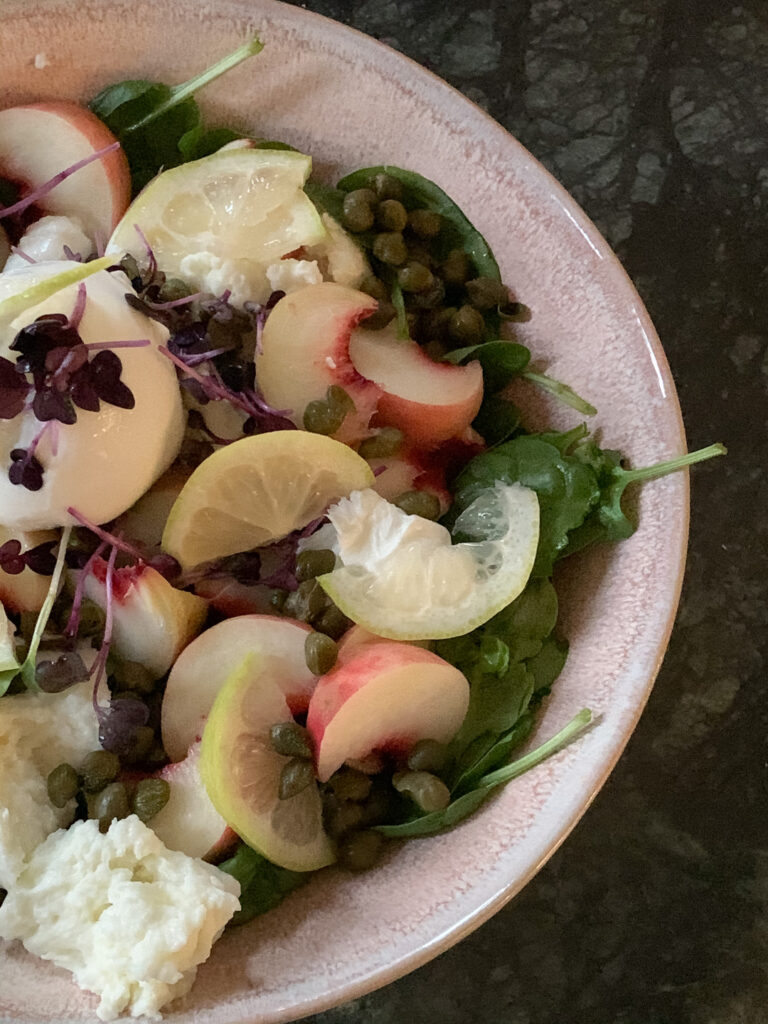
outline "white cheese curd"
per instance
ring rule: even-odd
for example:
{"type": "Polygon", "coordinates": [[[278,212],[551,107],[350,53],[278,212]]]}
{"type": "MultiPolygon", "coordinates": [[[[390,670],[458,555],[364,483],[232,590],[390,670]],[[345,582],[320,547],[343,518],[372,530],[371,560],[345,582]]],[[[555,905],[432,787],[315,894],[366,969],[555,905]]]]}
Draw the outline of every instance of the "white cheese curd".
{"type": "MultiPolygon", "coordinates": [[[[71,425],[54,423],[44,432],[35,453],[45,469],[43,487],[36,492],[11,483],[7,475],[11,449],[29,447],[43,426],[28,408],[11,420],[0,420],[0,513],[4,526],[21,529],[45,529],[74,523],[66,508],[71,506],[87,518],[100,524],[111,520],[129,508],[169,466],[180,449],[184,426],[184,413],[174,365],[156,349],[168,340],[168,330],[127,305],[124,295],[132,289],[124,274],[100,271],[84,280],[87,296],[79,333],[85,343],[149,339],[149,346],[115,349],[122,363],[121,381],[133,392],[136,407],[126,410],[102,401],[99,413],[77,409],[77,422],[71,425]]],[[[67,286],[0,328],[0,355],[14,362],[16,354],[9,349],[17,332],[40,316],[55,313],[72,314],[78,293],[78,284],[67,286]]],[[[30,285],[55,269],[59,272],[73,265],[63,261],[29,268],[27,274],[16,272],[0,275],[0,300],[30,285]]]]}
{"type": "Polygon", "coordinates": [[[63,809],[54,808],[48,799],[46,782],[48,773],[64,761],[78,767],[88,752],[98,748],[98,724],[91,702],[91,683],[85,682],[72,687],[60,694],[23,694],[4,696],[0,701],[0,887],[8,889],[12,886],[23,866],[25,858],[52,832],[70,823],[74,818],[75,800],[70,801],[63,809]]]}
{"type": "MultiPolygon", "coordinates": [[[[49,215],[41,218],[32,224],[20,239],[17,247],[20,252],[38,262],[66,259],[65,245],[74,254],[78,254],[84,258],[90,255],[94,249],[93,242],[84,231],[80,222],[77,218],[60,215],[49,215]]],[[[6,272],[16,269],[28,268],[31,264],[19,253],[11,253],[3,267],[6,272]]]]}
{"type": "Polygon", "coordinates": [[[316,262],[291,258],[286,258],[267,267],[266,272],[267,278],[273,291],[293,292],[308,285],[322,283],[323,277],[316,262]]]}
{"type": "Polygon", "coordinates": [[[134,815],[112,823],[104,835],[94,820],[76,822],[70,829],[54,833],[35,851],[0,909],[0,938],[21,940],[28,951],[72,972],[79,986],[101,996],[97,1014],[104,1021],[125,1013],[159,1018],[161,1007],[188,992],[194,981],[197,966],[208,958],[212,945],[239,906],[239,883],[219,869],[181,853],[169,851],[148,827],[134,815]]]}

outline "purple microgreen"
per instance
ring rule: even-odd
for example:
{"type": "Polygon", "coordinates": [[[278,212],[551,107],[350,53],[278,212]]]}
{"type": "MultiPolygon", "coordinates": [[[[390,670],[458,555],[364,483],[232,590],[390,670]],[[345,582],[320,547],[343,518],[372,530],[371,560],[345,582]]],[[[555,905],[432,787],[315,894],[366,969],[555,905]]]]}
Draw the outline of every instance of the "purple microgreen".
{"type": "Polygon", "coordinates": [[[93,570],[93,566],[107,548],[108,542],[104,539],[87,560],[81,571],[76,585],[71,612],[65,630],[65,635],[72,637],[76,636],[79,626],[80,614],[87,579],[93,570]]]}
{"type": "Polygon", "coordinates": [[[17,246],[13,245],[10,249],[11,253],[19,257],[24,260],[28,263],[35,265],[38,261],[26,253],[17,246]]]}
{"type": "Polygon", "coordinates": [[[187,367],[194,367],[208,361],[212,360],[217,356],[232,351],[233,346],[210,350],[200,353],[194,353],[185,357],[184,362],[187,367]]]}
{"type": "Polygon", "coordinates": [[[222,438],[215,434],[208,426],[203,415],[198,411],[193,409],[188,412],[187,424],[190,429],[202,431],[215,444],[223,446],[229,445],[233,440],[222,438]]]}
{"type": "Polygon", "coordinates": [[[137,561],[141,562],[146,560],[145,556],[139,549],[127,542],[119,535],[112,534],[90,520],[75,508],[71,506],[67,508],[67,513],[81,525],[96,535],[99,539],[112,547],[125,553],[137,561]]]}
{"type": "Polygon", "coordinates": [[[28,568],[37,575],[46,576],[51,576],[55,570],[56,564],[56,556],[52,552],[58,541],[46,541],[27,550],[24,554],[24,560],[28,568]]]}
{"type": "Polygon", "coordinates": [[[99,398],[117,407],[125,409],[133,409],[135,405],[135,398],[132,392],[120,379],[122,371],[122,362],[116,354],[109,350],[99,351],[90,364],[90,377],[93,388],[99,398]]]}
{"type": "Polygon", "coordinates": [[[10,454],[11,462],[8,472],[8,477],[12,485],[22,486],[26,489],[33,492],[40,490],[43,485],[44,468],[36,457],[30,445],[30,449],[17,448],[12,450],[10,454]]]}
{"type": "Polygon", "coordinates": [[[79,253],[75,253],[68,245],[64,245],[63,250],[64,256],[66,260],[77,262],[81,263],[84,262],[83,256],[79,253]]]}
{"type": "Polygon", "coordinates": [[[88,673],[85,665],[80,655],[76,652],[68,652],[61,655],[55,660],[45,660],[36,665],[36,681],[39,689],[47,693],[59,693],[73,685],[87,679],[88,673]]]}
{"type": "MultiPolygon", "coordinates": [[[[199,292],[193,294],[164,302],[156,302],[146,297],[142,301],[151,308],[156,311],[163,311],[175,309],[192,303],[198,301],[203,297],[204,293],[199,292]]],[[[129,296],[133,299],[137,296],[129,296]]]]}
{"type": "Polygon", "coordinates": [[[84,346],[87,352],[109,350],[121,348],[141,348],[150,346],[152,342],[148,339],[140,339],[132,340],[121,340],[89,343],[84,346]]]}
{"type": "Polygon", "coordinates": [[[17,539],[12,539],[5,542],[0,548],[0,569],[8,575],[17,575],[24,571],[26,563],[21,544],[17,539]]]}
{"type": "Polygon", "coordinates": [[[85,282],[81,281],[78,285],[78,289],[75,304],[69,318],[69,325],[76,331],[79,329],[87,300],[87,290],[85,282]]]}
{"type": "Polygon", "coordinates": [[[66,559],[66,551],[69,543],[72,527],[66,527],[62,532],[59,544],[56,561],[46,597],[38,616],[25,660],[21,668],[21,677],[28,690],[39,691],[36,675],[36,658],[41,638],[46,627],[55,601],[58,594],[60,582],[66,559]]]}
{"type": "Polygon", "coordinates": [[[53,176],[53,177],[29,193],[16,203],[6,207],[0,208],[0,219],[19,214],[48,194],[57,186],[79,170],[92,163],[119,149],[121,144],[117,141],[91,154],[53,176]]]}
{"type": "Polygon", "coordinates": [[[23,411],[28,394],[31,389],[31,385],[23,374],[18,371],[12,362],[4,357],[0,357],[0,419],[12,420],[23,411]]]}
{"type": "Polygon", "coordinates": [[[150,567],[156,571],[168,581],[175,581],[179,577],[181,570],[180,563],[172,556],[164,553],[160,553],[150,558],[148,563],[150,567]]]}
{"type": "Polygon", "coordinates": [[[158,267],[156,258],[152,248],[142,229],[138,224],[133,224],[134,228],[140,240],[146,251],[149,260],[148,273],[151,279],[157,271],[158,267]]]}
{"type": "Polygon", "coordinates": [[[100,258],[105,255],[106,245],[108,240],[106,234],[97,228],[95,229],[93,234],[95,253],[95,258],[100,258]]]}

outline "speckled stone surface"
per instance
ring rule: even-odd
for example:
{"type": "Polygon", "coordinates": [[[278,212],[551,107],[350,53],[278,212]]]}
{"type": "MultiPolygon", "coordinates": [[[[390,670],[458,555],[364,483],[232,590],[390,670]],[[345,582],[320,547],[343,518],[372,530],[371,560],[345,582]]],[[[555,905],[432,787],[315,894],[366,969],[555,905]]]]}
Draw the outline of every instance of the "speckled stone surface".
{"type": "Polygon", "coordinates": [[[654,318],[676,378],[691,448],[719,439],[729,444],[730,456],[693,472],[691,548],[681,609],[665,663],[639,728],[610,780],[563,848],[511,904],[453,950],[384,990],[307,1020],[319,1024],[756,1024],[768,1021],[768,714],[764,670],[768,620],[768,532],[760,511],[768,498],[766,414],[768,379],[768,217],[768,2],[753,0],[737,5],[717,0],[504,0],[446,4],[438,0],[368,0],[358,4],[313,0],[303,6],[362,29],[431,68],[482,106],[522,141],[577,198],[618,252],[654,318]]]}

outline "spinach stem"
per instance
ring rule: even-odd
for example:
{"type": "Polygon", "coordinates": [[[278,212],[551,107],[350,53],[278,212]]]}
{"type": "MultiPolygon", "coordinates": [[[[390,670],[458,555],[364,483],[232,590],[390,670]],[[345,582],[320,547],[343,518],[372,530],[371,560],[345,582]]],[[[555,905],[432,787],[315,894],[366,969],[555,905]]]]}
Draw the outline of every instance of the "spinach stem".
{"type": "Polygon", "coordinates": [[[617,468],[614,472],[628,483],[635,481],[652,479],[662,477],[693,464],[701,462],[727,453],[727,447],[721,443],[715,443],[704,448],[673,459],[650,466],[627,470],[617,468]]]}
{"type": "Polygon", "coordinates": [[[532,751],[517,760],[482,777],[478,784],[478,788],[491,788],[509,781],[517,777],[540,763],[569,744],[572,740],[592,722],[592,713],[590,709],[582,709],[569,723],[554,736],[532,751]]]}
{"type": "Polygon", "coordinates": [[[597,409],[584,399],[579,396],[574,390],[567,385],[546,375],[532,371],[526,371],[521,375],[526,379],[552,394],[565,404],[575,409],[585,415],[592,416],[596,415],[597,409]]]}

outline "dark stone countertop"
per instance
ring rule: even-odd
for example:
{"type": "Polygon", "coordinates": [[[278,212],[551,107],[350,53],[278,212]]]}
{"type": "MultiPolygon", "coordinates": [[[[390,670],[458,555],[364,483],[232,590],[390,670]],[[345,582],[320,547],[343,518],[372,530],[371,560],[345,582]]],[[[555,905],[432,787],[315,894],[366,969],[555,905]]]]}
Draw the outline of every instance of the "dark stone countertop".
{"type": "Polygon", "coordinates": [[[731,454],[693,471],[691,552],[681,609],[665,663],[640,725],[610,780],[569,840],[515,900],[470,937],[425,967],[381,991],[310,1019],[313,1024],[750,1024],[768,1022],[768,702],[763,692],[768,612],[768,529],[758,510],[768,504],[766,391],[768,384],[766,261],[768,254],[768,1],[711,0],[481,0],[448,4],[440,0],[313,0],[303,5],[380,38],[435,71],[484,107],[547,165],[590,214],[622,259],[656,323],[676,378],[691,448],[723,439],[731,454]]]}

